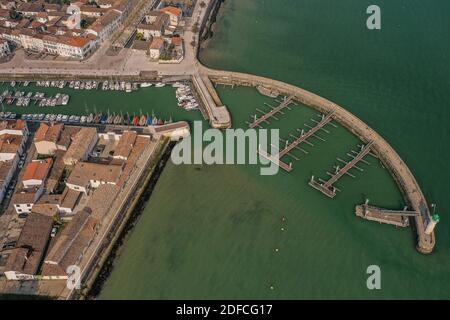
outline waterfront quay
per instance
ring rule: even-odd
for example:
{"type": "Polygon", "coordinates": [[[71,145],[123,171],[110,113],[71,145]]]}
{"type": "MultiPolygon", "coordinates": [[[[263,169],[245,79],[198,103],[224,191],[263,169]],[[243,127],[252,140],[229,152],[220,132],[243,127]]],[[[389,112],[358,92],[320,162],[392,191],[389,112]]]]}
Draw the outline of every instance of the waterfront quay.
{"type": "Polygon", "coordinates": [[[2,193],[5,210],[0,217],[0,272],[4,275],[0,279],[0,293],[7,294],[40,295],[63,299],[75,297],[82,293],[81,289],[88,290],[104,260],[107,256],[116,236],[128,219],[136,201],[145,186],[142,182],[149,178],[171,138],[175,139],[178,134],[184,134],[188,126],[185,122],[156,127],[138,128],[139,132],[130,127],[118,126],[76,126],[53,122],[28,123],[22,120],[6,120],[0,122],[0,138],[4,147],[6,139],[10,142],[8,148],[0,148],[1,158],[12,157],[2,163],[2,180],[7,188],[12,184],[11,193],[2,193]],[[66,286],[73,272],[79,272],[82,288],[66,286]],[[15,182],[10,183],[14,172],[18,172],[15,182]]]}

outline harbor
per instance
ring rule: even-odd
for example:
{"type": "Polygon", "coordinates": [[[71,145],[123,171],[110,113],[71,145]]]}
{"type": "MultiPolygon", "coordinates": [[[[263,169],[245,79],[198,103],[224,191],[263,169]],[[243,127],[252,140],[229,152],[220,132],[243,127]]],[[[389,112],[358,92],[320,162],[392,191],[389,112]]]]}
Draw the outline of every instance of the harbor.
{"type": "MultiPolygon", "coordinates": [[[[169,124],[178,120],[192,120],[200,118],[194,113],[185,113],[185,111],[197,110],[198,105],[191,95],[189,85],[184,82],[163,83],[157,82],[95,81],[91,80],[79,81],[16,81],[0,83],[0,96],[2,109],[0,113],[0,120],[13,119],[19,119],[36,122],[62,122],[67,124],[88,125],[119,125],[136,127],[151,125],[155,126],[169,124]],[[25,98],[30,96],[30,103],[25,104],[13,103],[7,103],[7,98],[16,94],[25,98]],[[66,97],[67,101],[60,105],[56,103],[43,103],[57,100],[48,97],[55,97],[59,99],[66,97]],[[128,87],[129,83],[133,91],[125,95],[120,95],[128,87]],[[3,96],[2,92],[15,93],[3,96]]],[[[14,102],[18,102],[17,97],[14,102]]]]}

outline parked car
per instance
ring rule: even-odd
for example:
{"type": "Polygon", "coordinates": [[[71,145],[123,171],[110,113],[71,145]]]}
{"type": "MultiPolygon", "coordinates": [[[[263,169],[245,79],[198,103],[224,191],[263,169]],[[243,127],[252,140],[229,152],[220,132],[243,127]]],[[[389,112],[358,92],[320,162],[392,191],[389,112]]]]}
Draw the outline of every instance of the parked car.
{"type": "Polygon", "coordinates": [[[58,228],[57,227],[53,227],[51,233],[50,237],[51,235],[51,237],[55,237],[58,230],[58,228]]]}

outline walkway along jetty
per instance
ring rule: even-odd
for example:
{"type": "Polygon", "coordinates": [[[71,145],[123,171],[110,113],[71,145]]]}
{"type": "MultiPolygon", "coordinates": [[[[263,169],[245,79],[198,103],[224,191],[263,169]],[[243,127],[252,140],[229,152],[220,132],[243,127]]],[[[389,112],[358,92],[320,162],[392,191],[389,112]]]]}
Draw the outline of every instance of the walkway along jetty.
{"type": "Polygon", "coordinates": [[[435,245],[435,239],[434,228],[437,222],[436,219],[432,219],[427,202],[418,184],[410,170],[394,149],[376,132],[354,115],[340,106],[326,99],[315,94],[295,86],[279,81],[259,76],[235,72],[215,70],[201,66],[201,72],[209,77],[215,84],[249,86],[255,87],[262,86],[271,90],[279,92],[299,102],[315,109],[324,114],[332,114],[333,119],[337,121],[355,135],[366,144],[370,144],[370,151],[375,154],[390,172],[399,187],[408,206],[412,211],[420,213],[413,217],[417,234],[417,243],[416,247],[419,252],[426,254],[432,252],[435,245]]]}

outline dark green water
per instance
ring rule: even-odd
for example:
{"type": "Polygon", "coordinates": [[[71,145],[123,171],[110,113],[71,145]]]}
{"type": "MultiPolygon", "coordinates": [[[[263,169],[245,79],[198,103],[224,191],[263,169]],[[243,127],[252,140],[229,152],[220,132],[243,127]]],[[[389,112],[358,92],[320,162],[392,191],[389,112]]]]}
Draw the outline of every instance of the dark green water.
{"type": "MultiPolygon", "coordinates": [[[[410,229],[402,230],[361,220],[354,216],[354,205],[369,197],[373,204],[401,209],[403,203],[398,190],[385,170],[375,161],[354,179],[345,176],[337,185],[344,191],[333,201],[306,185],[311,174],[323,176],[338,156],[342,157],[358,141],[342,128],[331,128],[326,142],[317,142],[308,155],[295,162],[292,174],[281,173],[272,177],[262,177],[255,166],[167,166],[138,224],[130,236],[100,297],[104,299],[213,298],[449,298],[450,282],[450,245],[449,221],[445,213],[448,207],[450,152],[448,148],[450,49],[448,38],[450,4],[445,1],[380,1],[383,23],[381,31],[368,31],[365,26],[365,10],[370,3],[362,0],[282,0],[246,1],[228,0],[222,9],[214,37],[201,55],[201,61],[212,67],[255,73],[299,85],[334,101],[354,112],[387,139],[398,151],[416,176],[430,202],[436,202],[442,219],[437,231],[437,247],[431,256],[423,256],[416,252],[414,238],[410,229]],[[366,287],[366,267],[373,264],[380,265],[382,272],[382,291],[369,291],[366,287]]],[[[221,89],[219,94],[232,113],[234,126],[243,127],[250,114],[268,100],[249,88],[221,89]]],[[[270,127],[280,127],[283,136],[305,123],[316,112],[299,106],[270,127]]]]}

